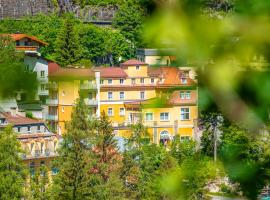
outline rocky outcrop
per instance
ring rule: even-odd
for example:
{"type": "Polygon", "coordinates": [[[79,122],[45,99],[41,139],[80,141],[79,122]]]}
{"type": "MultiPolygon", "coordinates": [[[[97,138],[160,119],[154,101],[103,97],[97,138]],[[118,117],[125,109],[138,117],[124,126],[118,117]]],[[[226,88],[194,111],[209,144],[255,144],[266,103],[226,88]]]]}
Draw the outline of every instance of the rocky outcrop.
{"type": "Polygon", "coordinates": [[[111,21],[114,16],[117,9],[117,6],[107,6],[103,7],[95,6],[86,6],[85,8],[81,8],[77,5],[74,5],[71,0],[0,0],[0,18],[12,18],[19,19],[25,16],[33,16],[41,13],[48,14],[46,13],[56,12],[60,15],[66,12],[73,12],[76,16],[84,21],[111,21]]]}

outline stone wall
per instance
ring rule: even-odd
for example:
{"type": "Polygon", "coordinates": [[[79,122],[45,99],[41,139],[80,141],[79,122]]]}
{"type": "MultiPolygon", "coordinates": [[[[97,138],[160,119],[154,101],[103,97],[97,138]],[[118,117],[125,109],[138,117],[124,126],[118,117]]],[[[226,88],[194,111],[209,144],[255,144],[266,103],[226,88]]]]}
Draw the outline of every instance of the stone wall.
{"type": "Polygon", "coordinates": [[[24,16],[31,16],[35,15],[39,13],[45,13],[45,14],[53,11],[53,7],[51,1],[52,0],[0,0],[0,18],[16,18],[16,19],[20,18],[24,16]]]}
{"type": "Polygon", "coordinates": [[[83,9],[76,5],[73,5],[70,0],[58,0],[58,5],[55,9],[52,3],[52,0],[0,0],[0,19],[7,18],[12,18],[19,19],[24,16],[33,16],[39,13],[43,13],[46,14],[52,12],[56,12],[60,15],[65,12],[73,12],[76,16],[84,21],[94,22],[97,21],[112,21],[116,11],[117,11],[117,7],[115,6],[97,7],[99,6],[88,6],[83,9]]]}

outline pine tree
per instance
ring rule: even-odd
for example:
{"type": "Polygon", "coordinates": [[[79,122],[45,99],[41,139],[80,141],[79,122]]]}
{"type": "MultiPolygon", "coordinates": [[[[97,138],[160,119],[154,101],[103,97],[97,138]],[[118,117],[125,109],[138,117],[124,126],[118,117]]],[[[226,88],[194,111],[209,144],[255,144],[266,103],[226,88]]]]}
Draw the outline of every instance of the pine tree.
{"type": "Polygon", "coordinates": [[[114,137],[113,132],[113,128],[110,122],[103,111],[99,120],[97,121],[95,135],[92,148],[91,160],[92,168],[90,169],[91,177],[91,181],[92,195],[91,195],[93,199],[105,200],[114,199],[124,199],[124,188],[122,182],[120,178],[120,171],[122,167],[122,157],[118,150],[117,146],[117,142],[114,137]]]}
{"type": "Polygon", "coordinates": [[[71,16],[67,16],[65,19],[56,41],[56,47],[55,54],[54,56],[56,60],[60,65],[65,66],[75,64],[77,64],[80,60],[82,56],[82,50],[79,43],[78,34],[76,30],[75,29],[74,24],[77,22],[71,16]]]}
{"type": "Polygon", "coordinates": [[[67,124],[67,133],[63,136],[63,140],[59,152],[59,158],[57,161],[59,172],[55,178],[53,188],[54,199],[75,200],[79,200],[86,199],[89,195],[90,188],[88,182],[90,165],[89,167],[89,148],[87,144],[89,143],[89,138],[91,138],[91,126],[89,120],[89,112],[84,102],[81,98],[77,103],[74,109],[72,114],[72,118],[71,122],[67,124]]]}
{"type": "Polygon", "coordinates": [[[20,199],[23,197],[23,193],[25,177],[25,172],[21,157],[20,158],[21,148],[19,141],[17,140],[16,135],[13,131],[11,126],[9,126],[0,132],[0,189],[0,200],[20,199]]]}
{"type": "Polygon", "coordinates": [[[50,183],[49,180],[48,170],[47,170],[46,166],[40,166],[36,173],[35,172],[34,176],[30,177],[30,183],[29,194],[27,199],[32,200],[45,200],[49,199],[50,195],[48,191],[49,183],[50,183]]]}

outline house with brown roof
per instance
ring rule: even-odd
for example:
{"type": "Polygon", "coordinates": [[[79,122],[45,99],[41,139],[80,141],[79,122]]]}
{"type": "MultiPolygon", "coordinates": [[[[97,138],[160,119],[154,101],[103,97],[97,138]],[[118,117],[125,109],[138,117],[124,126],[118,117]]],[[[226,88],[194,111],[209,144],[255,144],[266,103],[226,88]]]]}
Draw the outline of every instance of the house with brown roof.
{"type": "Polygon", "coordinates": [[[9,125],[13,126],[13,130],[17,133],[17,138],[20,142],[22,147],[23,152],[21,156],[24,162],[30,169],[32,174],[39,166],[45,165],[49,168],[53,159],[57,158],[57,150],[61,137],[51,132],[45,123],[41,120],[28,118],[14,113],[4,112],[0,112],[0,130],[2,130],[9,125]]]}

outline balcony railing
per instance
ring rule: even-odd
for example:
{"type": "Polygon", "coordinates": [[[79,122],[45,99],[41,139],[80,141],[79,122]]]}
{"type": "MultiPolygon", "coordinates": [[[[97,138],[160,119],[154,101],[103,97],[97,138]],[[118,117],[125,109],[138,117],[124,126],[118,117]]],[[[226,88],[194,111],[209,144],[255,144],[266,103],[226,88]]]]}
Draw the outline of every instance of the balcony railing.
{"type": "Polygon", "coordinates": [[[85,84],[81,84],[80,87],[81,90],[96,90],[97,89],[97,85],[93,83],[87,83],[85,84]]]}
{"type": "Polygon", "coordinates": [[[49,91],[47,90],[40,90],[38,93],[38,95],[43,96],[48,96],[49,95],[49,91]]]}
{"type": "Polygon", "coordinates": [[[46,120],[57,121],[58,120],[58,116],[55,114],[49,114],[47,115],[46,116],[46,120]]]}
{"type": "Polygon", "coordinates": [[[46,104],[49,105],[58,105],[58,99],[46,99],[46,104]]]}
{"type": "Polygon", "coordinates": [[[94,99],[86,99],[85,101],[86,105],[91,106],[97,106],[98,104],[98,100],[94,99]]]}

